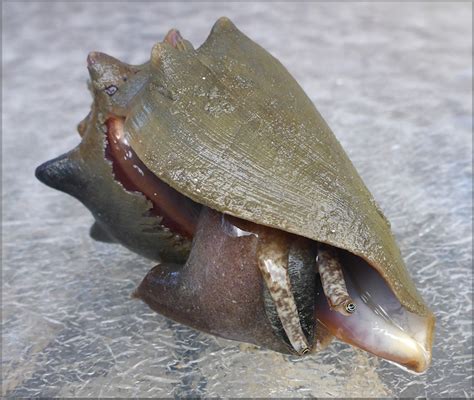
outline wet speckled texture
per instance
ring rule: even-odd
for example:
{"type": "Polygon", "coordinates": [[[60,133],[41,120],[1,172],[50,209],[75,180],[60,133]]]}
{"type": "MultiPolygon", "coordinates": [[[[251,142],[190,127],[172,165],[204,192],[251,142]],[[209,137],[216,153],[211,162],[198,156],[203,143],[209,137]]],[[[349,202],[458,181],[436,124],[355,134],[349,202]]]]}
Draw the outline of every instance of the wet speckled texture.
{"type": "Polygon", "coordinates": [[[38,3],[4,4],[3,32],[3,393],[10,396],[353,396],[421,396],[466,397],[472,394],[471,209],[472,5],[467,3],[373,4],[344,3],[268,4],[143,3],[137,5],[107,2],[92,4],[38,3]],[[74,127],[86,114],[91,100],[85,86],[87,75],[85,57],[90,50],[102,51],[134,64],[148,60],[151,47],[174,25],[196,45],[205,40],[211,24],[221,15],[228,15],[239,28],[281,60],[312,99],[337,136],[392,225],[405,260],[419,290],[438,318],[432,366],[425,375],[415,376],[338,342],[319,355],[301,360],[201,334],[162,318],[128,296],[152,265],[118,246],[94,242],[87,236],[92,217],[78,201],[42,185],[33,178],[34,166],[73,147],[80,141],[74,127]]]}

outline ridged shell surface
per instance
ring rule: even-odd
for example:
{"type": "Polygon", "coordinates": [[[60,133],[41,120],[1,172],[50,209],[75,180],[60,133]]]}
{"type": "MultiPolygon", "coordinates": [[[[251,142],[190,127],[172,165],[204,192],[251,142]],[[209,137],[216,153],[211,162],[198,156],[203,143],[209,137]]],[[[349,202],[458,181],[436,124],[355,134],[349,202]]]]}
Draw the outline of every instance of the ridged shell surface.
{"type": "Polygon", "coordinates": [[[243,34],[227,19],[222,18],[216,23],[208,39],[198,50],[174,48],[167,43],[159,43],[153,48],[147,81],[127,107],[125,130],[131,145],[145,165],[166,183],[195,201],[227,214],[297,234],[347,250],[365,259],[384,277],[402,304],[412,312],[425,316],[428,311],[409,276],[388,223],[334,135],[306,94],[279,61],[243,34]]]}

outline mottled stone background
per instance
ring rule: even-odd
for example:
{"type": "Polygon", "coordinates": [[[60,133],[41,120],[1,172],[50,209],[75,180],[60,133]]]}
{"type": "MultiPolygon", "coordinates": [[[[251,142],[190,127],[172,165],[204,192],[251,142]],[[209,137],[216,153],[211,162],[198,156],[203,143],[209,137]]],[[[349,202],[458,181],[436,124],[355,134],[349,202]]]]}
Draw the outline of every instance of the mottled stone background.
{"type": "Polygon", "coordinates": [[[472,35],[472,3],[216,3],[174,3],[50,2],[10,3],[3,3],[3,394],[7,396],[334,396],[420,396],[467,397],[472,395],[472,248],[471,243],[472,35]],[[214,21],[223,14],[232,18],[238,27],[280,59],[302,85],[331,126],[392,223],[403,254],[418,287],[438,318],[432,368],[418,377],[339,342],[320,354],[301,360],[215,338],[180,326],[150,312],[144,304],[130,299],[130,293],[152,265],[118,246],[93,242],[87,235],[93,217],[75,200],[38,183],[32,174],[36,165],[75,146],[79,140],[74,125],[86,115],[90,103],[85,58],[90,50],[100,50],[134,64],[147,60],[151,47],[172,27],[176,27],[197,46],[205,39],[214,21]]]}

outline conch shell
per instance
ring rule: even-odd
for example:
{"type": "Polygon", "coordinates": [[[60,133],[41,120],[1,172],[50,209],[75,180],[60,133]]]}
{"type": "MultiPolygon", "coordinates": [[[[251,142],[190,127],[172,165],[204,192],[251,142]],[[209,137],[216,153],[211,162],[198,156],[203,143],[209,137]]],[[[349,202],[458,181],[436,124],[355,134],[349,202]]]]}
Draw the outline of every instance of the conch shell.
{"type": "Polygon", "coordinates": [[[78,126],[83,139],[76,149],[37,168],[37,175],[44,183],[77,197],[91,210],[97,221],[90,233],[99,240],[120,242],[132,250],[158,261],[134,293],[159,313],[204,331],[235,340],[254,343],[285,353],[305,354],[324,348],[333,336],[415,371],[422,372],[430,364],[434,317],[423,301],[408,274],[387,221],[336,138],[308,97],[280,62],[238,30],[228,19],[219,19],[204,44],[196,50],[174,30],[152,49],[150,62],[137,66],[128,65],[102,53],[90,53],[88,60],[94,102],[89,116],[78,126]]]}

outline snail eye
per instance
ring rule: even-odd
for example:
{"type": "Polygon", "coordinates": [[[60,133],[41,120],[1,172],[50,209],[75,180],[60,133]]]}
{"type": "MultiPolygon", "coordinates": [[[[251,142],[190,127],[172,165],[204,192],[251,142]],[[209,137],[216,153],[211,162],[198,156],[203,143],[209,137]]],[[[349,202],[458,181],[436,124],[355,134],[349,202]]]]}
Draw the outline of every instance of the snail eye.
{"type": "Polygon", "coordinates": [[[118,90],[117,86],[113,85],[111,85],[104,89],[104,90],[107,95],[112,96],[118,91],[118,90]]]}

